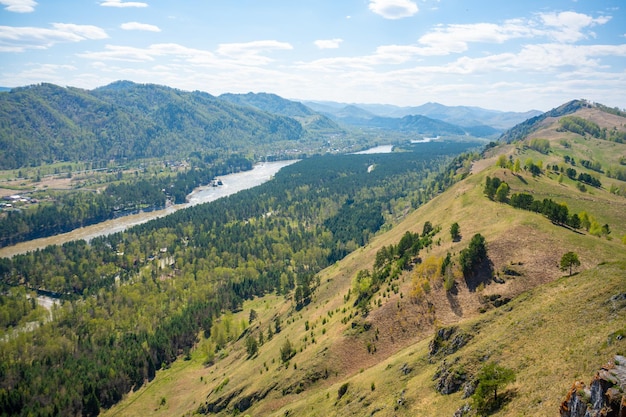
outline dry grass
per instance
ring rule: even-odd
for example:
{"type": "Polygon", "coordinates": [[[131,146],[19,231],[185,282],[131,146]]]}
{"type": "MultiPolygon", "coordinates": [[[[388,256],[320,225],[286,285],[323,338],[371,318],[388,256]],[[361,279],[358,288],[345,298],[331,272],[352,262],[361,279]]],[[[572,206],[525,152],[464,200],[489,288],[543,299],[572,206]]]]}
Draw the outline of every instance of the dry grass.
{"type": "MultiPolygon", "coordinates": [[[[564,278],[536,288],[505,307],[464,322],[461,327],[475,336],[470,343],[448,359],[451,363],[457,356],[469,371],[480,366],[479,359],[485,356],[515,370],[518,380],[507,389],[513,399],[496,415],[507,416],[531,415],[536,416],[552,416],[556,414],[561,400],[576,378],[590,380],[596,369],[615,354],[626,350],[625,341],[606,344],[607,336],[623,328],[626,321],[626,307],[619,309],[609,301],[612,296],[626,291],[626,263],[601,266],[573,277],[564,278]]],[[[348,415],[413,416],[450,415],[467,400],[463,400],[460,393],[444,396],[434,391],[432,377],[441,360],[432,362],[427,359],[427,339],[399,351],[396,355],[346,379],[349,384],[348,393],[340,401],[336,401],[338,389],[342,382],[293,398],[291,402],[271,415],[282,416],[289,409],[293,415],[341,416],[348,415]],[[405,376],[399,369],[405,363],[413,370],[405,376]],[[405,398],[404,405],[398,406],[398,398],[405,398]],[[375,382],[375,391],[371,390],[371,382],[375,382]]],[[[252,408],[249,415],[267,415],[252,408]]]]}

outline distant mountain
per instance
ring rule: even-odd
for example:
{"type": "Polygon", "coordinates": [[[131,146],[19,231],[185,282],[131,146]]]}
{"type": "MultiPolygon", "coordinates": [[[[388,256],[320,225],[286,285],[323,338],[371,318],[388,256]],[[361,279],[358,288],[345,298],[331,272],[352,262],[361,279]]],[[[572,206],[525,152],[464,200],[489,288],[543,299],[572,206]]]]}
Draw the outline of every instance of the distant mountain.
{"type": "Polygon", "coordinates": [[[261,93],[250,93],[244,94],[236,94],[228,93],[220,95],[219,98],[226,101],[242,106],[251,106],[270,113],[291,117],[305,117],[315,115],[314,111],[303,104],[299,102],[287,100],[275,94],[261,93]]]}
{"type": "Polygon", "coordinates": [[[360,107],[353,105],[348,105],[336,111],[334,114],[335,117],[345,120],[346,119],[372,119],[380,116],[376,114],[367,111],[360,107]]]}
{"type": "Polygon", "coordinates": [[[438,120],[418,115],[411,115],[400,118],[380,117],[375,117],[371,119],[352,119],[351,124],[362,127],[375,128],[402,132],[405,133],[414,133],[433,136],[444,135],[465,135],[467,132],[459,126],[454,125],[438,120]]]}
{"type": "Polygon", "coordinates": [[[328,114],[338,115],[345,107],[357,107],[368,114],[382,117],[401,118],[408,115],[421,115],[444,121],[448,123],[466,127],[489,126],[501,132],[527,119],[542,114],[537,109],[525,112],[504,112],[477,107],[459,106],[447,106],[437,103],[427,103],[420,106],[408,107],[380,104],[354,104],[350,105],[330,102],[318,102],[304,101],[306,105],[314,110],[328,114]]]}
{"type": "Polygon", "coordinates": [[[348,105],[342,106],[335,103],[328,103],[306,102],[308,106],[324,114],[340,123],[361,128],[373,128],[406,133],[412,133],[435,136],[446,135],[468,135],[487,138],[497,136],[502,131],[492,127],[479,124],[469,125],[464,127],[433,118],[421,115],[409,114],[402,116],[380,116],[379,113],[391,114],[393,109],[399,109],[398,107],[386,105],[363,105],[366,109],[358,105],[348,105]]]}
{"type": "Polygon", "coordinates": [[[27,165],[37,165],[44,162],[154,157],[187,154],[193,151],[209,151],[213,152],[245,150],[261,145],[268,148],[285,141],[293,141],[303,138],[307,132],[296,119],[233,104],[203,92],[187,92],[163,86],[137,84],[126,81],[120,81],[91,91],[82,89],[45,84],[19,88],[0,93],[0,163],[0,169],[16,168],[27,165]]]}
{"type": "Polygon", "coordinates": [[[293,118],[297,120],[308,130],[312,132],[337,131],[342,130],[336,123],[327,117],[313,110],[300,102],[288,100],[275,94],[263,93],[257,93],[237,94],[227,93],[219,96],[219,99],[241,106],[250,106],[269,113],[293,118]]]}
{"type": "Polygon", "coordinates": [[[479,107],[457,106],[445,106],[438,103],[427,103],[421,106],[406,109],[414,114],[419,114],[451,123],[466,127],[480,125],[485,125],[502,130],[509,128],[527,119],[542,113],[537,110],[532,110],[525,112],[504,112],[493,110],[484,109],[479,107]]]}

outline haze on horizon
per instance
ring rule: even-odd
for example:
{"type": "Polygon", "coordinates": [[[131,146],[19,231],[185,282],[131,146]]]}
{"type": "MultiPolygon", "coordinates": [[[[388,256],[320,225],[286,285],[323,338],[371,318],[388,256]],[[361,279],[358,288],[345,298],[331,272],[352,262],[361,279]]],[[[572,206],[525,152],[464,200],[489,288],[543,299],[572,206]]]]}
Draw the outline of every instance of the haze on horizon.
{"type": "Polygon", "coordinates": [[[0,86],[15,87],[45,82],[90,89],[119,80],[161,84],[185,90],[200,90],[216,95],[224,93],[268,92],[292,99],[415,106],[428,102],[516,111],[547,110],[573,99],[582,98],[614,107],[626,108],[626,14],[621,0],[531,0],[503,5],[497,1],[425,0],[304,0],[296,2],[283,0],[234,0],[226,2],[171,2],[111,0],[82,1],[0,0],[0,86]]]}

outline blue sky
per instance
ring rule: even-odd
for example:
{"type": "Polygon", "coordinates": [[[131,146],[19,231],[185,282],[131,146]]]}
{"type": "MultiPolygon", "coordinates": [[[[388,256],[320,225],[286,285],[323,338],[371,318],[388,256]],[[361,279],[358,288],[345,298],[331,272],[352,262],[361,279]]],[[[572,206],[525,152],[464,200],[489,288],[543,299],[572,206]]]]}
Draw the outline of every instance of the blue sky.
{"type": "Polygon", "coordinates": [[[498,0],[43,0],[0,0],[0,86],[13,87],[45,82],[90,89],[118,80],[161,84],[186,90],[201,90],[216,95],[223,93],[270,92],[290,99],[339,101],[349,103],[381,103],[411,106],[435,101],[446,105],[469,105],[500,110],[547,110],[572,99],[582,98],[612,106],[626,108],[626,3],[622,0],[529,0],[509,2],[498,0]]]}

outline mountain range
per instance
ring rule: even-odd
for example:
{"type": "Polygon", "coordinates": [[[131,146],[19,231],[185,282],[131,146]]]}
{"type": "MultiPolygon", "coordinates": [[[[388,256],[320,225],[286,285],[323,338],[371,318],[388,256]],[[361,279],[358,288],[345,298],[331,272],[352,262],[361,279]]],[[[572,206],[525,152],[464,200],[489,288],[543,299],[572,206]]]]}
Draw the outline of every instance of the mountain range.
{"type": "Polygon", "coordinates": [[[486,139],[496,139],[503,128],[537,113],[506,113],[472,107],[449,107],[432,103],[417,107],[402,107],[379,105],[343,105],[339,103],[298,102],[267,93],[226,94],[216,97],[201,91],[188,92],[163,86],[138,84],[127,81],[120,81],[90,91],[44,83],[0,92],[0,168],[9,169],[61,161],[96,160],[119,160],[156,157],[184,156],[194,151],[217,152],[243,152],[253,149],[265,155],[300,147],[306,152],[318,152],[329,137],[344,137],[372,132],[383,132],[393,141],[394,134],[405,137],[441,136],[461,138],[468,136],[486,139]]]}
{"type": "Polygon", "coordinates": [[[428,102],[420,106],[405,107],[377,104],[349,104],[329,102],[303,101],[307,106],[321,113],[332,115],[340,119],[346,117],[367,119],[377,117],[400,118],[411,115],[420,115],[439,120],[464,127],[488,126],[500,131],[504,131],[529,118],[543,114],[538,110],[530,110],[526,112],[505,112],[469,106],[447,106],[437,103],[428,102]]]}

